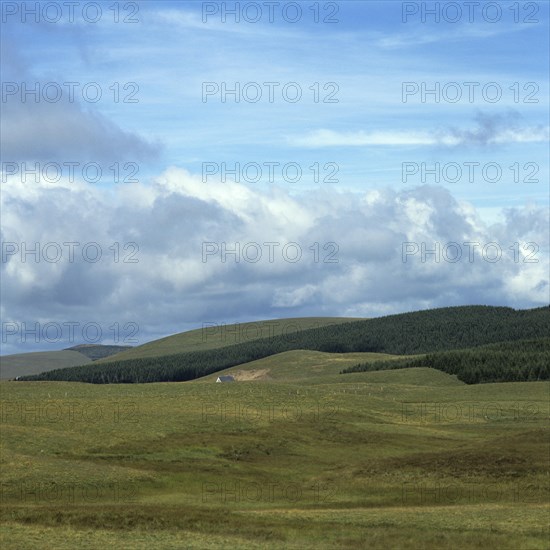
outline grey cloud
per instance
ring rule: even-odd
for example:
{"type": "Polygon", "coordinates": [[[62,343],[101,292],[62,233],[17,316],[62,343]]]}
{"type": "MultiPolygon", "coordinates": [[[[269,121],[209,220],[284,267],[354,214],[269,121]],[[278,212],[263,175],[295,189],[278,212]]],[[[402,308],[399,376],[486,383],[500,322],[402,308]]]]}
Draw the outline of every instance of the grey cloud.
{"type": "Polygon", "coordinates": [[[548,133],[547,126],[542,125],[526,128],[522,120],[521,114],[517,111],[510,109],[503,113],[489,113],[478,110],[474,118],[475,127],[470,129],[464,129],[453,127],[439,132],[440,139],[447,145],[450,137],[455,139],[454,146],[472,146],[477,147],[482,146],[484,147],[496,144],[507,134],[514,134],[518,136],[527,131],[541,136],[548,133]]]}
{"type": "Polygon", "coordinates": [[[4,107],[1,128],[4,137],[3,150],[4,161],[19,162],[29,160],[47,162],[73,162],[71,161],[106,163],[127,160],[138,161],[154,159],[160,153],[160,145],[149,141],[131,132],[125,131],[101,114],[85,108],[78,104],[65,101],[57,103],[29,102],[23,103],[7,102],[4,107]]]}

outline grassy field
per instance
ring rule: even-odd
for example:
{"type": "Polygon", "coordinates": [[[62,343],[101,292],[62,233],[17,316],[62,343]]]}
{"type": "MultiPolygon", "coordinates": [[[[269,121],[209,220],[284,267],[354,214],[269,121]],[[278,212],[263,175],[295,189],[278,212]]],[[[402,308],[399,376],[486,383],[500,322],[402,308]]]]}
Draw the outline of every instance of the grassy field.
{"type": "Polygon", "coordinates": [[[271,320],[224,325],[213,322],[204,324],[202,328],[172,335],[122,352],[108,358],[97,361],[98,363],[103,362],[161,356],[179,353],[215,349],[234,344],[242,343],[261,338],[290,334],[299,331],[331,325],[360,320],[360,318],[326,317],[308,317],[303,318],[275,319],[271,320]]]}
{"type": "Polygon", "coordinates": [[[206,379],[191,382],[99,386],[64,382],[1,382],[2,406],[2,532],[0,544],[3,549],[121,548],[125,549],[212,548],[322,549],[327,548],[548,549],[549,382],[466,385],[451,376],[429,369],[394,370],[338,375],[340,356],[295,352],[239,367],[243,371],[269,370],[269,378],[220,385],[206,379]]]}

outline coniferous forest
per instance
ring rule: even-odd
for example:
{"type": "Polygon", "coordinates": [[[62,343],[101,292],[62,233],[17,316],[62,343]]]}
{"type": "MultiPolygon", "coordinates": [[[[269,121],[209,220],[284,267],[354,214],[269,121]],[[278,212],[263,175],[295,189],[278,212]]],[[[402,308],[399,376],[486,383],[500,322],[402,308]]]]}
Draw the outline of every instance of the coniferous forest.
{"type": "Polygon", "coordinates": [[[456,375],[458,379],[468,384],[488,382],[538,381],[550,379],[550,338],[534,339],[499,343],[462,350],[457,350],[433,353],[415,358],[406,358],[393,361],[379,361],[361,364],[342,370],[343,374],[357,372],[403,368],[426,367],[437,369],[452,375],[456,375]]]}

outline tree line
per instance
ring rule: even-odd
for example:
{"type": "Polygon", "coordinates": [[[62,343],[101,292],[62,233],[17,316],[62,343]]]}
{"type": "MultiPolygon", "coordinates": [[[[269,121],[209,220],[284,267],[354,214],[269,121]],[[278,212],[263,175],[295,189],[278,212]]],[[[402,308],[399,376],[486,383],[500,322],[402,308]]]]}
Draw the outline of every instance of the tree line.
{"type": "Polygon", "coordinates": [[[537,381],[550,379],[550,338],[534,339],[500,343],[463,350],[457,350],[434,353],[419,357],[399,359],[392,361],[380,361],[359,364],[343,370],[342,374],[358,372],[393,369],[427,367],[443,371],[449,374],[456,375],[458,379],[468,384],[521,381],[537,381]]]}

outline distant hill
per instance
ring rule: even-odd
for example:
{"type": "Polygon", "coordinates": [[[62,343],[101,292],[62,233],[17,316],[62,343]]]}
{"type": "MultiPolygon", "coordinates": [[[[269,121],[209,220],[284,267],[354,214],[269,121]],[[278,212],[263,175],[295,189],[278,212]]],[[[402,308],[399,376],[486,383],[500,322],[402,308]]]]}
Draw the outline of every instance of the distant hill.
{"type": "Polygon", "coordinates": [[[111,356],[127,350],[132,349],[132,346],[110,345],[82,344],[65,349],[69,351],[76,351],[91,359],[93,361],[111,356]]]}
{"type": "Polygon", "coordinates": [[[37,374],[55,369],[81,365],[91,363],[91,359],[76,351],[68,350],[61,350],[63,351],[35,352],[0,356],[0,379],[13,379],[19,376],[23,376],[37,374]]]}
{"type": "Polygon", "coordinates": [[[13,379],[20,376],[24,376],[33,375],[57,369],[83,365],[90,363],[99,358],[104,358],[130,348],[130,346],[125,346],[90,344],[82,344],[58,351],[37,352],[33,352],[0,356],[0,379],[13,379]]]}
{"type": "MultiPolygon", "coordinates": [[[[504,307],[480,306],[463,306],[428,310],[357,321],[351,321],[298,331],[292,334],[276,335],[218,348],[117,361],[120,355],[114,356],[107,362],[47,372],[28,379],[78,381],[96,383],[134,383],[193,380],[232,367],[291,350],[310,350],[334,353],[350,353],[363,352],[402,355],[423,354],[477,347],[494,343],[546,337],[550,332],[550,309],[546,307],[527,310],[516,310],[504,307]]],[[[424,364],[416,366],[431,367],[424,364]]]]}

